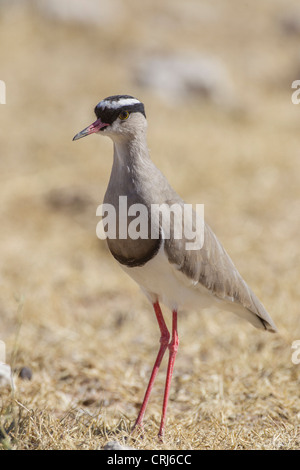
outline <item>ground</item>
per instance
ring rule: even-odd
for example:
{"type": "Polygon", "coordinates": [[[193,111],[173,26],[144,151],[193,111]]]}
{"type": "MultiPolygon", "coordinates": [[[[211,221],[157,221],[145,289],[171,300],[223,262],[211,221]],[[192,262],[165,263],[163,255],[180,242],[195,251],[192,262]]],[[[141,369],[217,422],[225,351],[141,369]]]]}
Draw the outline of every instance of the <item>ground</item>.
{"type": "MultiPolygon", "coordinates": [[[[293,1],[260,2],[220,1],[212,6],[210,2],[167,2],[131,0],[117,3],[116,17],[95,25],[61,20],[18,2],[1,2],[0,35],[1,80],[6,82],[6,104],[0,104],[1,152],[0,339],[6,343],[6,361],[14,369],[15,390],[1,389],[0,406],[1,447],[17,449],[100,449],[111,439],[142,449],[297,449],[300,444],[300,365],[292,361],[292,343],[300,338],[299,303],[300,252],[299,247],[300,160],[299,133],[300,105],[291,104],[292,82],[300,78],[299,39],[299,11],[293,1]],[[145,438],[128,434],[139,409],[159,344],[159,333],[152,309],[135,284],[122,271],[108,252],[105,242],[96,238],[96,207],[102,202],[112,163],[112,142],[94,135],[73,143],[71,137],[93,121],[93,106],[105,96],[122,93],[133,94],[145,103],[149,127],[148,139],[151,156],[186,202],[205,204],[205,216],[247,282],[263,302],[278,327],[278,335],[260,331],[229,313],[185,312],[179,316],[180,344],[173,377],[164,444],[157,440],[166,368],[164,360],[145,416],[145,438]],[[196,93],[165,99],[135,80],[136,62],[151,55],[190,52],[215,56],[228,71],[234,92],[231,103],[220,103],[196,93]],[[22,380],[17,374],[25,366],[32,370],[32,380],[22,380]]],[[[170,325],[170,312],[164,309],[166,320],[170,325]]]]}

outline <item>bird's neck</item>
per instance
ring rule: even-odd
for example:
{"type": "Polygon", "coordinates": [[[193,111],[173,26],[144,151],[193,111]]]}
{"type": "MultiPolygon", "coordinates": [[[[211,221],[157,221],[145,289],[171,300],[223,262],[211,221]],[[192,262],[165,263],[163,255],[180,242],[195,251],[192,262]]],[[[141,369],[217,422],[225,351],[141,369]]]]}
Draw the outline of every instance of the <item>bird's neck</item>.
{"type": "Polygon", "coordinates": [[[116,206],[120,195],[127,195],[129,204],[141,202],[147,205],[154,203],[161,203],[174,197],[174,193],[167,181],[160,171],[154,164],[150,158],[145,133],[131,139],[122,139],[114,140],[114,157],[111,175],[104,201],[112,204],[116,206]]]}
{"type": "Polygon", "coordinates": [[[114,140],[114,167],[120,169],[127,166],[134,167],[141,162],[150,160],[146,137],[145,133],[140,132],[138,135],[131,137],[125,137],[121,136],[120,138],[114,140]]]}
{"type": "Polygon", "coordinates": [[[150,158],[147,146],[146,136],[143,134],[129,139],[121,138],[114,140],[114,154],[112,170],[108,188],[108,192],[121,195],[129,194],[133,195],[140,192],[141,188],[145,187],[145,180],[149,174],[155,173],[157,170],[150,158]]]}

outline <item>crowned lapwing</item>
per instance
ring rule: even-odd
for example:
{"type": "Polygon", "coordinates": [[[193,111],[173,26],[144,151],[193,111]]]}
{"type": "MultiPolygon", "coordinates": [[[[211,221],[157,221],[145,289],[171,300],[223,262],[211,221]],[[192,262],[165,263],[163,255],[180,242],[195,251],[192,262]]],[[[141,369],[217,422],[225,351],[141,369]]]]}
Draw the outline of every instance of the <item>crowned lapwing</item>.
{"type": "MultiPolygon", "coordinates": [[[[129,236],[128,231],[124,237],[124,226],[120,237],[120,225],[125,220],[117,221],[118,226],[111,237],[108,232],[107,241],[110,252],[125,272],[135,280],[152,303],[161,334],[159,350],[144,398],[135,426],[141,426],[153,384],[166,349],[170,349],[159,435],[163,436],[165,427],[167,406],[173,369],[179,342],[177,327],[177,314],[184,309],[189,308],[200,311],[204,308],[212,307],[233,312],[246,319],[256,327],[275,332],[276,327],[264,307],[243,279],[219,241],[208,225],[204,222],[195,237],[203,240],[196,250],[194,245],[190,249],[185,235],[175,236],[173,230],[167,232],[161,217],[154,217],[151,209],[158,206],[183,208],[185,203],[171,187],[165,177],[150,159],[146,140],[147,122],[143,103],[128,94],[107,97],[95,106],[96,121],[75,136],[73,141],[94,133],[112,138],[114,148],[114,154],[112,170],[107,190],[104,199],[104,203],[113,207],[119,213],[121,198],[126,197],[127,207],[145,207],[146,226],[149,230],[146,236],[129,236]],[[171,338],[160,308],[161,302],[172,311],[172,333],[171,338]]],[[[188,217],[194,228],[196,217],[194,211],[188,217]]],[[[178,219],[169,216],[169,222],[178,228],[178,219]]],[[[129,226],[133,219],[129,217],[125,222],[129,226]]]]}

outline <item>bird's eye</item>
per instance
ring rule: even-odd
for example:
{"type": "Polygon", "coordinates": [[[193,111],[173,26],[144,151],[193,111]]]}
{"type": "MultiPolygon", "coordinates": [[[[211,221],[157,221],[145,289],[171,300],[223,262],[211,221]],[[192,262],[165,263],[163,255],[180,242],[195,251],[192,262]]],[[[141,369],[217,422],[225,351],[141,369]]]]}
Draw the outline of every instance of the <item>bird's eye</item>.
{"type": "Polygon", "coordinates": [[[127,111],[123,111],[119,114],[119,118],[120,120],[124,120],[128,119],[129,115],[129,112],[127,111]]]}

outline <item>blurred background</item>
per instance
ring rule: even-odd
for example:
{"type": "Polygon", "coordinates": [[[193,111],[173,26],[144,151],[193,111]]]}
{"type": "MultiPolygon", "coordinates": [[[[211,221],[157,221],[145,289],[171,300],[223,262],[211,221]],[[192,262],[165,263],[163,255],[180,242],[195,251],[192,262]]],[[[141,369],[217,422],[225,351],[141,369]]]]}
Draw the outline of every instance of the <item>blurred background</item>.
{"type": "MultiPolygon", "coordinates": [[[[96,238],[96,207],[102,202],[112,165],[112,143],[94,136],[72,143],[73,136],[94,120],[93,108],[101,99],[114,94],[130,94],[144,102],[148,121],[148,142],[152,158],[186,202],[205,204],[205,216],[245,279],[260,298],[278,326],[280,335],[264,335],[232,315],[211,316],[208,312],[187,312],[179,322],[181,345],[175,373],[171,416],[196,416],[190,406],[196,406],[203,420],[203,410],[217,414],[216,400],[222,399],[223,420],[238,414],[243,425],[250,422],[240,407],[247,389],[257,390],[257,372],[268,370],[263,377],[264,400],[253,401],[251,415],[261,416],[266,408],[281,427],[283,413],[292,432],[299,421],[299,367],[291,362],[291,343],[300,338],[299,305],[300,252],[299,247],[300,217],[300,156],[299,137],[300,105],[292,104],[292,82],[300,78],[300,2],[289,0],[265,0],[258,2],[234,0],[164,0],[84,0],[0,0],[0,79],[6,83],[6,104],[0,104],[1,153],[0,164],[0,283],[0,339],[6,342],[7,360],[16,370],[26,364],[33,372],[32,382],[18,384],[19,399],[36,411],[49,407],[54,416],[61,416],[71,406],[96,411],[102,408],[114,420],[121,412],[134,419],[155,357],[159,335],[151,308],[132,281],[123,273],[109,254],[105,243],[96,238]],[[235,377],[246,390],[238,390],[235,377]],[[220,399],[220,382],[225,392],[220,399]]],[[[163,373],[148,414],[159,419],[164,378],[163,373]]]]}

